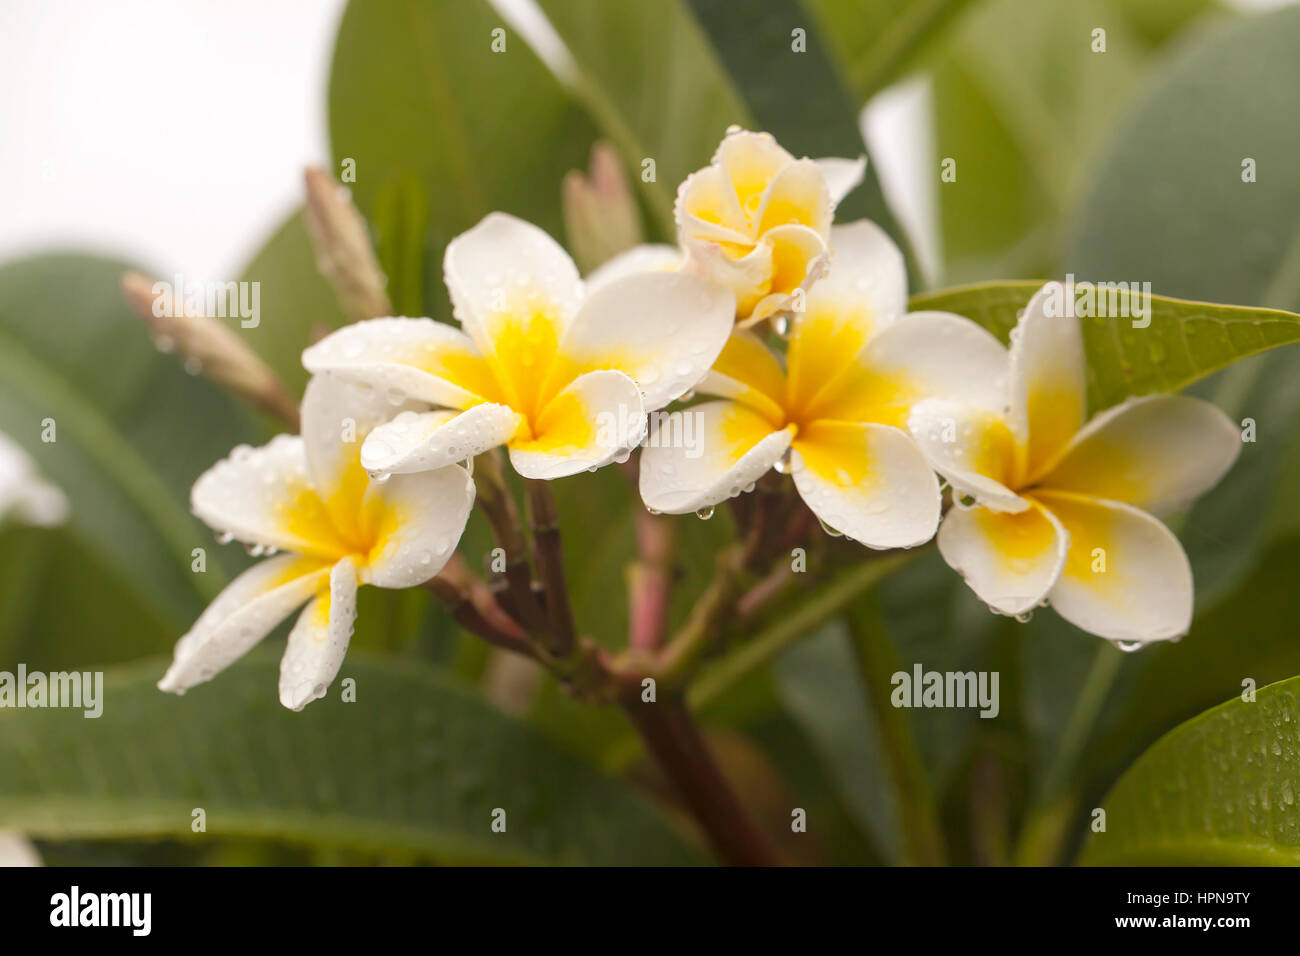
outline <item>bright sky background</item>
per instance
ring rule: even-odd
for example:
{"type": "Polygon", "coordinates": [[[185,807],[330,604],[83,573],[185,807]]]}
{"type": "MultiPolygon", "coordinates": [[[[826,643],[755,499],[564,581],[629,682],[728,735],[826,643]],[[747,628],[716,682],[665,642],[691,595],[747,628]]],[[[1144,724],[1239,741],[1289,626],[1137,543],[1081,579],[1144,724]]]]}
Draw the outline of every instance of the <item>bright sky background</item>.
{"type": "MultiPolygon", "coordinates": [[[[0,260],[44,248],[69,246],[124,256],[167,275],[178,270],[200,281],[233,277],[263,239],[300,200],[302,166],[327,161],[326,93],[333,38],[345,0],[3,0],[0,4],[0,260]]],[[[1240,5],[1275,6],[1289,0],[1239,0],[1240,5]]],[[[497,0],[504,7],[528,6],[529,0],[497,0]]]]}

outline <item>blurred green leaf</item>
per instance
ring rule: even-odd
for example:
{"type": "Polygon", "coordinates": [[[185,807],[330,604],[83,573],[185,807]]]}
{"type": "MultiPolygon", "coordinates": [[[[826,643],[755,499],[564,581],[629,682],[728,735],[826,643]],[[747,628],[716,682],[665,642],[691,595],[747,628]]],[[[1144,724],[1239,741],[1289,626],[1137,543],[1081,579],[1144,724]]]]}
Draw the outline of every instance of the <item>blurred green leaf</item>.
{"type": "Polygon", "coordinates": [[[1300,677],[1259,689],[1256,701],[1233,700],[1198,716],[1165,735],[1128,770],[1100,804],[1106,812],[1106,831],[1091,834],[1080,862],[1091,865],[1300,865],[1300,745],[1296,734],[1300,724],[1300,677]]]}
{"type": "MultiPolygon", "coordinates": [[[[214,546],[213,536],[188,514],[188,489],[200,472],[259,430],[248,413],[210,383],[185,373],[175,357],[158,353],[143,322],[125,306],[118,283],[126,263],[75,255],[46,255],[0,266],[0,427],[32,455],[40,472],[64,490],[72,506],[59,549],[73,539],[89,558],[70,567],[61,557],[47,562],[52,601],[83,592],[82,582],[68,572],[94,569],[137,597],[136,612],[122,618],[93,618],[97,660],[115,659],[103,636],[116,629],[156,634],[160,623],[175,629],[187,625],[223,583],[229,569],[242,563],[237,556],[214,546]],[[192,550],[207,549],[207,573],[191,572],[192,550]],[[56,441],[41,440],[46,418],[54,421],[56,441]]],[[[35,633],[47,633],[46,602],[33,601],[29,612],[35,633]]],[[[51,621],[65,615],[64,610],[50,610],[51,621]]],[[[119,602],[119,610],[126,614],[131,602],[119,602]]]]}
{"type": "Polygon", "coordinates": [[[1114,117],[1136,94],[1158,44],[1196,17],[1207,5],[1199,0],[1073,0],[1067,3],[1045,3],[1040,0],[989,0],[966,9],[925,58],[933,73],[937,157],[956,160],[956,181],[937,183],[946,281],[952,283],[1056,273],[1062,258],[1064,222],[1082,186],[1092,157],[1105,145],[1114,117]],[[1096,51],[1098,29],[1104,31],[1105,52],[1096,51]]]}
{"type": "Polygon", "coordinates": [[[943,32],[957,14],[969,4],[971,0],[805,0],[804,4],[819,22],[824,34],[837,53],[845,81],[861,104],[896,78],[925,45],[943,32]]]}
{"type": "Polygon", "coordinates": [[[153,687],[166,664],[156,659],[106,675],[103,716],[90,721],[70,710],[6,710],[0,714],[0,826],[51,839],[190,835],[193,808],[205,809],[208,833],[219,836],[262,836],[366,850],[406,849],[431,853],[443,860],[575,864],[687,864],[703,860],[637,795],[565,753],[539,734],[490,707],[477,695],[422,667],[351,655],[339,676],[356,680],[356,702],[343,703],[337,690],[299,715],[280,707],[275,693],[276,667],[266,655],[254,655],[179,700],[153,687]],[[495,809],[506,810],[506,832],[492,831],[495,809]]]}
{"type": "Polygon", "coordinates": [[[330,285],[317,270],[315,255],[300,211],[290,216],[261,248],[243,271],[242,281],[259,282],[260,322],[255,328],[242,329],[237,318],[227,322],[278,375],[295,395],[301,394],[308,377],[301,364],[301,353],[319,336],[345,324],[347,320],[330,285]]]}
{"type": "MultiPolygon", "coordinates": [[[[1150,296],[1149,327],[1133,328],[1133,319],[1112,314],[1127,309],[1128,294],[1121,290],[1115,303],[1106,305],[1112,316],[1081,318],[1088,368],[1089,406],[1094,411],[1105,409],[1133,395],[1177,391],[1239,359],[1300,340],[1300,315],[1278,310],[1179,300],[1155,295],[1150,296]]],[[[1039,280],[982,283],[915,295],[908,304],[911,311],[936,310],[952,312],[971,318],[1006,342],[1019,312],[1043,283],[1039,280]]]]}
{"type": "Polygon", "coordinates": [[[1140,104],[1113,129],[1107,152],[1080,201],[1069,264],[1081,278],[1149,281],[1159,293],[1288,309],[1300,308],[1300,169],[1294,160],[1300,149],[1300,111],[1293,93],[1300,83],[1300,59],[1293,55],[1300,41],[1300,10],[1294,7],[1224,25],[1181,50],[1140,104]],[[1255,161],[1255,182],[1243,181],[1247,159],[1255,161]]]}
{"type": "MultiPolygon", "coordinates": [[[[509,212],[539,225],[555,236],[561,235],[561,179],[567,170],[584,166],[596,129],[521,38],[483,0],[377,0],[349,3],[341,23],[335,49],[329,96],[331,138],[337,176],[348,159],[355,162],[356,183],[349,183],[360,208],[370,219],[382,249],[400,242],[419,242],[417,253],[391,252],[384,263],[423,261],[424,312],[443,319],[451,318],[442,284],[441,256],[446,243],[494,210],[509,212]],[[419,237],[410,234],[410,224],[422,221],[409,215],[377,217],[382,198],[414,180],[428,206],[427,229],[419,237]],[[505,52],[493,52],[493,30],[504,29],[505,52]]],[[[403,273],[401,289],[412,280],[403,273]]]]}
{"type": "Polygon", "coordinates": [[[728,126],[751,124],[747,111],[683,0],[649,0],[633,3],[611,3],[606,0],[541,0],[540,5],[576,62],[577,73],[571,82],[573,92],[621,152],[634,187],[640,187],[661,240],[675,241],[673,206],[677,185],[691,173],[707,164],[728,126]],[[649,157],[655,160],[655,182],[644,183],[642,162],[649,157]]]}

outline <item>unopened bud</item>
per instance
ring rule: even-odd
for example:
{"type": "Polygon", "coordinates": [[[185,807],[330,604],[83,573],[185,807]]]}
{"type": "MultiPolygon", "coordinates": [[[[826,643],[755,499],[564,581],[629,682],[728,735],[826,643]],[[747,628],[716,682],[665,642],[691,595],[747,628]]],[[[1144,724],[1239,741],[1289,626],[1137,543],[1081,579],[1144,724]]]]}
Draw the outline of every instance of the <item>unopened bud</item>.
{"type": "Polygon", "coordinates": [[[637,205],[616,151],[608,142],[597,142],[592,147],[588,174],[572,169],[563,180],[563,212],[570,249],[581,271],[586,274],[618,254],[640,244],[643,236],[637,205]]]}

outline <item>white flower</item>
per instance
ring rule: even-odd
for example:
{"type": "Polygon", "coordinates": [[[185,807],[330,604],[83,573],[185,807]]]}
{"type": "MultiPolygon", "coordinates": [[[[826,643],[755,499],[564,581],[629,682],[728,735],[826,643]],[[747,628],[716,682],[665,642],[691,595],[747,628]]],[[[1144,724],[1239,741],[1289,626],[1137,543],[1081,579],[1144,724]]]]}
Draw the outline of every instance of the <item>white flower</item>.
{"type": "Polygon", "coordinates": [[[1078,318],[1048,316],[1043,304],[1060,291],[1058,283],[1049,283],[1028,303],[995,376],[1004,384],[999,400],[981,407],[936,399],[916,406],[909,427],[936,468],[951,482],[955,493],[976,499],[976,508],[956,508],[945,517],[937,539],[942,555],[995,612],[1021,616],[1045,600],[1077,627],[1113,641],[1138,644],[1181,636],[1190,626],[1193,601],[1192,572],[1178,539],[1152,514],[1184,505],[1213,486],[1229,469],[1241,447],[1236,427],[1216,407],[1191,397],[1163,395],[1136,398],[1102,412],[1085,424],[1086,384],[1083,344],[1078,318]]]}
{"type": "Polygon", "coordinates": [[[785,363],[751,332],[737,330],[699,390],[725,399],[697,405],[656,424],[641,458],[640,489],[647,508],[677,514],[704,509],[740,493],[786,456],[799,494],[824,524],[872,548],[911,547],[932,537],[940,515],[940,494],[935,474],[903,427],[912,404],[935,394],[986,402],[992,396],[983,376],[967,374],[971,368],[1000,360],[1003,351],[995,339],[966,319],[941,312],[906,314],[906,278],[901,253],[876,225],[864,221],[834,228],[834,269],[809,292],[805,311],[795,314],[785,363]],[[679,436],[702,433],[703,454],[694,454],[679,436]],[[677,416],[699,416],[693,423],[677,416]]]}
{"type": "Polygon", "coordinates": [[[66,519],[68,508],[66,497],[59,488],[40,477],[32,460],[25,450],[6,435],[0,433],[0,523],[11,519],[24,524],[46,527],[60,524],[66,519]]]}
{"type": "Polygon", "coordinates": [[[733,325],[734,298],[726,288],[692,275],[635,269],[585,288],[569,255],[543,230],[505,214],[493,213],[447,246],[444,274],[462,330],[428,319],[384,318],[343,328],[303,352],[304,365],[312,372],[329,372],[446,409],[402,416],[370,433],[361,460],[371,474],[403,474],[437,468],[505,443],[516,471],[528,478],[553,479],[605,465],[634,447],[644,435],[646,412],[662,407],[692,388],[719,354],[733,325]]]}
{"type": "Polygon", "coordinates": [[[768,134],[734,129],[723,139],[710,165],[689,176],[679,187],[675,210],[680,242],[687,254],[685,270],[719,281],[735,291],[737,302],[736,318],[744,327],[789,308],[797,289],[806,290],[828,263],[831,222],[836,204],[863,179],[866,157],[855,161],[839,159],[795,159],[768,134]]]}
{"type": "Polygon", "coordinates": [[[298,607],[308,603],[291,632],[281,666],[280,699],[294,711],[323,696],[342,663],[354,625],[357,588],[363,584],[399,589],[419,585],[439,572],[454,551],[472,508],[475,485],[466,471],[458,466],[373,484],[359,465],[360,447],[369,430],[394,414],[388,395],[320,376],[310,382],[302,405],[302,436],[280,435],[258,450],[242,446],[199,478],[191,493],[192,511],[224,537],[239,539],[256,551],[284,551],[243,572],[220,593],[175,648],[175,659],[158,688],[178,693],[206,681],[244,654],[298,607]]]}

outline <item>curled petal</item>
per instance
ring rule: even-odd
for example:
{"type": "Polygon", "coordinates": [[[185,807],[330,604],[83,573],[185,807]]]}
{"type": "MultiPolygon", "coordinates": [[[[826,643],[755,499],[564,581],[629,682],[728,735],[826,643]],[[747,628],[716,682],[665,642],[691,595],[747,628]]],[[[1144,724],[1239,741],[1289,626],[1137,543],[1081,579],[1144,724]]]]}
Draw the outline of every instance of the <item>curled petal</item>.
{"type": "Polygon", "coordinates": [[[829,239],[833,207],[826,180],[820,167],[810,159],[796,160],[783,169],[773,178],[763,196],[758,213],[758,227],[760,236],[780,226],[795,224],[807,227],[818,233],[824,239],[829,239]]]}
{"type": "Polygon", "coordinates": [[[733,244],[752,243],[752,229],[738,202],[734,188],[721,167],[708,166],[690,175],[679,187],[675,204],[675,216],[681,237],[733,244]]]}
{"type": "Polygon", "coordinates": [[[627,453],[640,442],[645,433],[646,417],[640,390],[635,381],[623,373],[611,369],[583,373],[551,400],[531,424],[532,437],[516,436],[509,444],[511,462],[517,471],[526,478],[553,479],[600,467],[627,453]]]}
{"type": "Polygon", "coordinates": [[[1030,504],[1008,486],[1017,480],[1017,446],[1011,428],[1002,416],[983,408],[944,399],[927,399],[913,407],[908,420],[908,430],[932,466],[949,481],[957,493],[975,497],[984,507],[1000,512],[1024,512],[1030,504]]]}
{"type": "Polygon", "coordinates": [[[1025,474],[1031,481],[1057,456],[1084,423],[1086,412],[1086,371],[1081,331],[1078,319],[1067,312],[1064,302],[1064,285],[1051,281],[1032,297],[1012,335],[1010,357],[1012,416],[1026,450],[1025,474]]]}
{"type": "Polygon", "coordinates": [[[1179,394],[1136,398],[1097,415],[1076,436],[1059,459],[1039,481],[1042,486],[1055,490],[1069,491],[1122,502],[1159,513],[1184,506],[1215,485],[1230,468],[1242,448],[1239,429],[1215,405],[1179,394]]]}
{"type": "Polygon", "coordinates": [[[471,338],[457,328],[425,318],[380,318],[345,326],[303,351],[303,366],[313,374],[332,373],[354,382],[369,385],[390,395],[403,395],[429,403],[454,408],[465,408],[479,400],[499,400],[499,389],[488,365],[471,338]]]}
{"type": "Polygon", "coordinates": [[[740,208],[751,221],[756,223],[764,195],[777,175],[794,162],[793,158],[769,133],[740,130],[725,136],[715,154],[714,163],[722,167],[733,189],[740,208]]]}
{"type": "Polygon", "coordinates": [[[1037,504],[1016,513],[997,512],[981,507],[967,509],[955,508],[945,516],[938,532],[938,547],[945,561],[964,578],[976,595],[999,614],[1018,615],[1030,612],[1044,599],[1057,580],[1065,563],[1069,545],[1069,536],[1050,512],[1037,504]]]}
{"type": "Polygon", "coordinates": [[[281,703],[290,710],[299,711],[312,701],[323,697],[338,671],[346,653],[354,627],[358,584],[356,563],[350,558],[344,558],[331,569],[329,587],[312,600],[301,614],[289,636],[285,652],[281,660],[279,691],[281,703]]]}
{"type": "Polygon", "coordinates": [[[794,481],[801,496],[822,523],[873,549],[911,547],[924,543],[934,535],[940,515],[940,495],[936,476],[917,447],[904,432],[888,425],[819,421],[800,431],[795,439],[792,466],[794,481]]]}
{"type": "Polygon", "coordinates": [[[1038,491],[1033,496],[1052,512],[1071,537],[1069,552],[1063,572],[1048,597],[1050,603],[1062,617],[1086,631],[1111,640],[1142,644],[1181,637],[1190,627],[1193,608],[1192,570],[1180,542],[1159,520],[1133,506],[1073,494],[1038,491]]]}
{"type": "Polygon", "coordinates": [[[706,402],[662,417],[657,416],[641,454],[639,486],[642,498],[648,509],[671,514],[683,514],[707,508],[742,492],[781,459],[791,444],[791,431],[774,428],[768,420],[741,403],[729,401],[706,402]]]}
{"type": "Polygon", "coordinates": [[[507,406],[484,402],[459,413],[439,411],[421,413],[406,411],[370,432],[361,448],[361,464],[370,475],[403,474],[434,470],[464,461],[507,442],[518,430],[523,418],[507,406]]]}
{"type": "Polygon", "coordinates": [[[179,693],[209,680],[244,654],[324,585],[329,576],[332,563],[296,555],[283,555],[259,563],[236,577],[214,600],[176,645],[172,664],[157,686],[163,691],[179,693]]]}
{"type": "Polygon", "coordinates": [[[642,273],[611,281],[593,292],[568,327],[560,344],[560,355],[579,371],[615,369],[633,378],[641,389],[647,411],[660,408],[695,387],[721,352],[733,327],[736,300],[727,288],[692,275],[673,273],[642,273]]]}
{"type": "Polygon", "coordinates": [[[366,509],[381,516],[375,545],[368,556],[368,566],[361,571],[361,581],[381,587],[396,589],[418,586],[440,572],[452,555],[463,533],[475,500],[475,484],[465,468],[455,465],[416,474],[396,475],[381,483],[372,483],[366,495],[366,509]]]}
{"type": "Polygon", "coordinates": [[[760,241],[759,248],[770,247],[771,263],[770,274],[761,287],[748,296],[738,295],[737,315],[743,325],[750,325],[783,311],[799,307],[795,294],[804,294],[823,273],[829,258],[829,250],[825,240],[816,230],[803,225],[791,224],[776,227],[766,232],[760,241]],[[743,304],[755,296],[757,300],[747,310],[743,304]]]}

